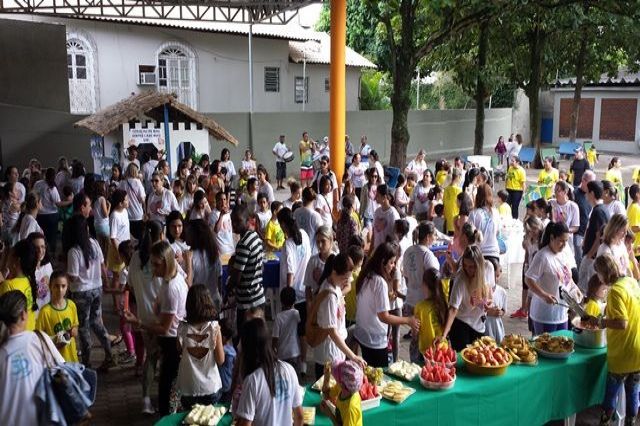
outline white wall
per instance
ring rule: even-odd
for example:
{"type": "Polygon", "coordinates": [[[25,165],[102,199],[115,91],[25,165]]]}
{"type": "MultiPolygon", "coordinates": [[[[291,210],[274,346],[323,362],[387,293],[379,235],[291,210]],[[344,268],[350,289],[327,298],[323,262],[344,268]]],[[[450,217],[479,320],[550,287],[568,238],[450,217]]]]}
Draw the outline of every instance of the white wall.
{"type": "MultiPolygon", "coordinates": [[[[142,90],[148,90],[149,86],[137,86],[138,65],[157,65],[157,51],[164,42],[180,42],[192,48],[196,55],[197,85],[197,110],[204,112],[249,112],[249,101],[248,40],[246,36],[203,32],[139,25],[118,24],[106,22],[22,15],[1,15],[6,18],[59,23],[67,26],[67,32],[79,32],[92,40],[97,50],[99,108],[104,108],[142,90]]],[[[302,75],[302,64],[289,63],[288,40],[253,37],[253,86],[255,112],[285,112],[302,111],[302,105],[294,102],[294,77],[302,75]],[[266,66],[280,67],[280,93],[268,93],[264,91],[264,70],[266,66]]],[[[330,74],[328,65],[307,64],[306,71],[309,78],[309,103],[305,106],[307,111],[328,111],[329,93],[324,91],[324,79],[330,74]]],[[[347,71],[347,110],[358,110],[358,102],[360,69],[349,67],[347,71]]]]}
{"type": "MultiPolygon", "coordinates": [[[[593,141],[598,150],[603,151],[621,153],[636,154],[640,153],[639,142],[640,144],[640,90],[635,89],[631,90],[623,88],[609,88],[605,90],[604,89],[583,87],[582,98],[594,98],[594,114],[592,138],[584,139],[577,139],[578,142],[589,140],[593,141]],[[636,118],[635,142],[627,141],[621,141],[601,140],[599,135],[600,131],[600,121],[601,103],[602,99],[610,99],[613,98],[622,98],[629,99],[634,98],[638,99],[638,110],[636,118]]],[[[567,140],[567,138],[559,138],[560,106],[561,99],[573,99],[574,93],[573,88],[553,89],[554,99],[553,130],[553,142],[557,143],[567,140]]]]}

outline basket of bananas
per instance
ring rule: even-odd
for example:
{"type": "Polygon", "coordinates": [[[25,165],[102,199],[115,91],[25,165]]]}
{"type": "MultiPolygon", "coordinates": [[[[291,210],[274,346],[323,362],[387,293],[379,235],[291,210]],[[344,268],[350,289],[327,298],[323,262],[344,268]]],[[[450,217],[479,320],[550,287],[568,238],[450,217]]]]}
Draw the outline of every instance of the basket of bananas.
{"type": "Polygon", "coordinates": [[[538,362],[538,357],[536,352],[532,346],[531,346],[526,338],[520,335],[511,334],[505,336],[501,344],[504,349],[510,354],[513,359],[514,363],[524,365],[535,366],[538,362]]]}

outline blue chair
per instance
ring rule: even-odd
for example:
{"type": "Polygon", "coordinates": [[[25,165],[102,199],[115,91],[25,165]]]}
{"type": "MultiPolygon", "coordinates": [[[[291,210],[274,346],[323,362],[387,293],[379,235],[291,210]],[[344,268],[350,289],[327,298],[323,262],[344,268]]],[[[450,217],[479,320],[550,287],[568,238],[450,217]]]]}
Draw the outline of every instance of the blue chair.
{"type": "Polygon", "coordinates": [[[524,147],[520,149],[519,157],[520,161],[524,164],[528,165],[532,163],[534,160],[536,152],[536,149],[532,147],[524,147]]]}
{"type": "Polygon", "coordinates": [[[559,144],[558,153],[562,156],[569,157],[573,157],[577,148],[582,148],[582,144],[581,143],[573,142],[562,142],[559,144]]]}

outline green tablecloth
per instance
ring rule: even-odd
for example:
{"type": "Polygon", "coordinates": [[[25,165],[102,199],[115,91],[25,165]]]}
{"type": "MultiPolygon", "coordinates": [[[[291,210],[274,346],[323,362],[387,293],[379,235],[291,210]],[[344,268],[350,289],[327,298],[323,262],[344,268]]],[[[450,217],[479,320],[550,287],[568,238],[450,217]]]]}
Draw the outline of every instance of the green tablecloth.
{"type": "MultiPolygon", "coordinates": [[[[364,412],[364,426],[405,426],[427,423],[431,425],[476,425],[480,426],[503,425],[541,425],[551,420],[566,418],[586,408],[601,403],[604,393],[606,377],[606,349],[589,350],[576,347],[576,352],[567,360],[551,360],[540,357],[538,365],[534,367],[514,365],[510,366],[505,375],[498,377],[485,377],[470,375],[464,368],[459,358],[458,375],[454,388],[443,391],[430,391],[423,388],[417,379],[408,385],[416,388],[417,392],[400,405],[382,399],[380,407],[364,412]]],[[[307,389],[303,406],[319,406],[320,393],[307,389]]],[[[173,426],[180,423],[185,414],[176,414],[162,419],[155,426],[173,426]]],[[[315,425],[331,425],[330,421],[317,410],[315,425]]],[[[229,425],[232,419],[227,414],[220,424],[229,425]]]]}

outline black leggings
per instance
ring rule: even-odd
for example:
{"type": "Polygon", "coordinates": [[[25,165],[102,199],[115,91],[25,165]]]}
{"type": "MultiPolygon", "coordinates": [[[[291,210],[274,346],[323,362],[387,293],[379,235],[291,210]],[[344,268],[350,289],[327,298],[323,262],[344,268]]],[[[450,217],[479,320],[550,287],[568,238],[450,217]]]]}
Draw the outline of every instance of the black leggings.
{"type": "Polygon", "coordinates": [[[366,346],[359,342],[360,347],[362,352],[362,358],[366,361],[369,366],[383,368],[388,367],[388,351],[386,347],[381,349],[370,348],[366,346]]]}
{"type": "Polygon", "coordinates": [[[521,201],[523,195],[523,191],[507,189],[509,195],[508,200],[508,204],[510,205],[512,214],[512,218],[518,219],[519,215],[518,212],[518,208],[521,201]]]}
{"type": "Polygon", "coordinates": [[[177,338],[161,336],[158,341],[161,353],[161,362],[159,382],[159,411],[162,416],[170,414],[170,398],[172,383],[177,376],[180,359],[180,355],[177,348],[177,338]]]}
{"type": "Polygon", "coordinates": [[[467,345],[473,343],[473,341],[482,336],[484,334],[477,331],[464,322],[456,318],[453,322],[449,335],[453,347],[456,351],[460,351],[464,349],[467,345]]]}

